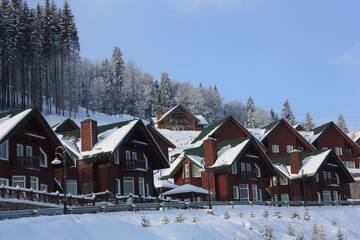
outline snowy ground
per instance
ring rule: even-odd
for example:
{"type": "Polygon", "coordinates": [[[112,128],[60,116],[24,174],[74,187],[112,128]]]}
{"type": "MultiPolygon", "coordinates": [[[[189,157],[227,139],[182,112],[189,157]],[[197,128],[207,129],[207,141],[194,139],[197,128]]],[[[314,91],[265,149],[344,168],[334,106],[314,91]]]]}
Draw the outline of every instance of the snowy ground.
{"type": "Polygon", "coordinates": [[[345,239],[359,239],[360,233],[359,223],[360,219],[360,207],[309,207],[308,210],[301,208],[280,208],[256,206],[252,208],[248,206],[237,206],[233,209],[229,207],[215,207],[214,215],[209,215],[203,210],[175,210],[139,212],[135,213],[130,212],[61,216],[27,218],[15,220],[0,221],[0,229],[4,229],[0,235],[0,239],[18,239],[57,240],[74,239],[78,240],[111,239],[138,239],[142,240],[183,239],[209,240],[214,239],[295,239],[299,235],[304,235],[304,239],[313,239],[314,232],[318,234],[317,239],[342,239],[336,237],[339,230],[343,233],[345,239]],[[149,220],[150,226],[146,228],[141,226],[143,215],[149,220]],[[174,222],[177,214],[182,214],[185,219],[182,223],[174,222]],[[310,220],[304,220],[304,214],[307,210],[310,214],[310,220]],[[161,220],[166,215],[170,222],[166,225],[161,220]],[[271,231],[274,238],[264,238],[265,233],[271,236],[271,231]],[[300,218],[293,218],[295,212],[300,218]],[[227,220],[225,216],[226,211],[229,216],[227,220]],[[269,216],[265,215],[266,210],[269,216]]]}

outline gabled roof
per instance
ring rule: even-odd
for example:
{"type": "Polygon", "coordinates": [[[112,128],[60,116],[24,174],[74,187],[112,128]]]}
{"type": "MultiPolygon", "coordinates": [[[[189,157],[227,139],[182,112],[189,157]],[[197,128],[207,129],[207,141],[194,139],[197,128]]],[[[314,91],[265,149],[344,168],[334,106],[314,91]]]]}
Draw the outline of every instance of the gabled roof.
{"type": "Polygon", "coordinates": [[[342,135],[348,144],[359,151],[360,151],[360,146],[358,145],[346,134],[333,122],[332,121],[327,123],[326,123],[315,128],[311,131],[300,132],[305,138],[307,140],[312,144],[314,144],[320,136],[322,136],[326,131],[328,129],[332,127],[340,133],[340,135],[342,135]]]}
{"type": "Polygon", "coordinates": [[[290,157],[283,158],[274,160],[274,165],[278,171],[290,179],[297,179],[302,178],[303,173],[306,177],[310,177],[315,175],[323,164],[324,164],[330,156],[334,156],[336,160],[338,165],[345,174],[349,181],[350,182],[354,182],[353,178],[350,173],[346,168],[339,157],[335,153],[333,150],[329,149],[319,153],[304,153],[302,161],[302,166],[297,174],[292,174],[290,164],[290,157]]]}
{"type": "Polygon", "coordinates": [[[178,104],[166,112],[161,116],[161,118],[156,120],[156,123],[158,123],[164,120],[167,116],[171,115],[174,111],[180,108],[183,111],[196,121],[197,123],[200,122],[200,119],[199,119],[192,113],[183,106],[180,104],[178,104]]]}
{"type": "Polygon", "coordinates": [[[58,123],[53,126],[52,127],[53,130],[58,133],[62,131],[64,130],[60,130],[64,127],[69,126],[73,129],[71,130],[78,130],[79,128],[79,127],[72,119],[68,118],[66,119],[65,120],[58,123]]]}
{"type": "Polygon", "coordinates": [[[150,125],[147,125],[147,127],[149,130],[151,134],[155,135],[160,138],[167,143],[168,147],[172,148],[176,148],[176,146],[172,142],[159,131],[150,125]]]}
{"type": "Polygon", "coordinates": [[[210,125],[203,130],[201,132],[193,141],[192,144],[194,144],[207,138],[212,136],[219,128],[228,121],[232,121],[236,124],[249,136],[251,135],[246,128],[243,127],[233,116],[229,116],[229,117],[210,125]]]}
{"type": "Polygon", "coordinates": [[[169,165],[167,158],[164,156],[163,152],[159,146],[154,139],[150,132],[145,125],[142,120],[131,120],[133,121],[128,121],[116,123],[100,126],[98,126],[97,131],[97,138],[98,140],[91,151],[87,151],[83,152],[80,149],[80,130],[78,130],[62,133],[58,135],[61,140],[67,148],[71,151],[80,159],[90,158],[94,157],[98,155],[109,153],[113,153],[117,147],[125,141],[132,131],[138,128],[143,129],[145,134],[149,141],[155,148],[155,150],[161,157],[160,161],[163,166],[168,167],[169,165]]]}

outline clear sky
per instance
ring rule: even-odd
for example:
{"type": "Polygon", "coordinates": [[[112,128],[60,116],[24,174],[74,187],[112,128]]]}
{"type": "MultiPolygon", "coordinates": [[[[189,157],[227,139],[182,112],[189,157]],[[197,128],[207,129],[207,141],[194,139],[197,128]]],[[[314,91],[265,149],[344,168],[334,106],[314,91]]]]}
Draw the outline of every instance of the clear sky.
{"type": "MultiPolygon", "coordinates": [[[[360,1],[354,0],[341,1],[313,0],[286,1],[281,0],[70,0],[78,25],[81,43],[81,56],[93,59],[100,59],[111,56],[112,49],[116,46],[120,47],[124,54],[125,60],[134,60],[140,68],[158,78],[162,71],[167,71],[172,79],[206,85],[216,85],[227,102],[236,99],[244,103],[249,96],[253,96],[256,104],[269,110],[272,106],[279,113],[284,100],[289,99],[298,121],[303,121],[306,112],[311,112],[316,123],[322,123],[329,120],[336,120],[338,114],[342,112],[350,127],[360,129],[359,95],[360,89],[360,1]]],[[[64,0],[56,0],[61,5],[64,0]]],[[[30,0],[33,4],[38,0],[30,0]]]]}

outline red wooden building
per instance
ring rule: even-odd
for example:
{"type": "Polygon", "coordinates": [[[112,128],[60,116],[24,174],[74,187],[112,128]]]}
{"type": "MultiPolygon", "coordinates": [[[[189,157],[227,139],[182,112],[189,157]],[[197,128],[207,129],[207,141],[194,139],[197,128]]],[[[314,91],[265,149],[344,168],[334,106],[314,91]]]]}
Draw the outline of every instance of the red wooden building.
{"type": "Polygon", "coordinates": [[[208,123],[206,119],[201,115],[195,115],[183,106],[180,103],[164,113],[161,106],[156,107],[156,116],[152,120],[152,124],[155,128],[181,131],[186,130],[201,130],[207,127],[208,123]]]}
{"type": "Polygon", "coordinates": [[[55,148],[61,144],[59,140],[39,111],[30,109],[12,112],[5,112],[0,114],[0,185],[4,185],[17,186],[21,188],[31,188],[34,190],[39,190],[52,192],[56,190],[56,185],[54,179],[54,169],[50,162],[54,159],[55,148]]]}
{"type": "MultiPolygon", "coordinates": [[[[75,183],[71,189],[75,193],[87,194],[88,193],[109,191],[116,195],[122,196],[135,195],[144,197],[157,195],[153,181],[153,171],[155,170],[169,167],[168,161],[161,148],[157,143],[147,128],[141,120],[137,120],[122,122],[101,126],[97,126],[97,122],[88,118],[81,123],[80,130],[65,132],[59,135],[63,144],[68,150],[70,154],[76,163],[70,170],[69,179],[75,183]]],[[[58,178],[62,176],[59,168],[58,178]]]]}

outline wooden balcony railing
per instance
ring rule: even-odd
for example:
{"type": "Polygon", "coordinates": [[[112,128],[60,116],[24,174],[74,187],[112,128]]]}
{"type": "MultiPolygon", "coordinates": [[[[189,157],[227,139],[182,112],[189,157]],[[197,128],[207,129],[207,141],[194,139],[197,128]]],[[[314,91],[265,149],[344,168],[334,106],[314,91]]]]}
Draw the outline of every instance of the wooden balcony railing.
{"type": "Polygon", "coordinates": [[[126,160],[126,168],[129,169],[146,169],[146,167],[145,160],[126,160]]]}
{"type": "Polygon", "coordinates": [[[16,157],[12,163],[15,168],[19,168],[36,169],[40,169],[40,158],[38,157],[33,157],[26,156],[22,157],[16,157]]]}

